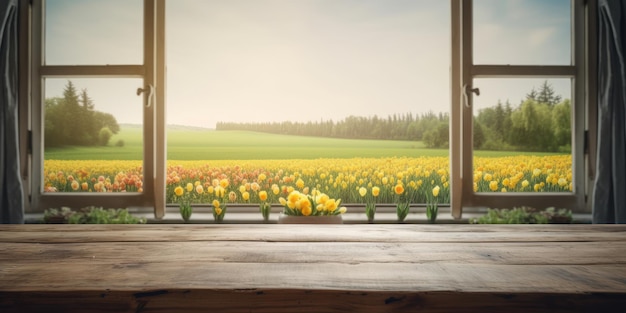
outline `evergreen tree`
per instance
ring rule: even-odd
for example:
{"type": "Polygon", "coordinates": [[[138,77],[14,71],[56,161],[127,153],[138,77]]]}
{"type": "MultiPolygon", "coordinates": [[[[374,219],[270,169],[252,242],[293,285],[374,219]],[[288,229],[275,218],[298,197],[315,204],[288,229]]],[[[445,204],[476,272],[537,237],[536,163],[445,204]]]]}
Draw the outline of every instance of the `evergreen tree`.
{"type": "Polygon", "coordinates": [[[483,145],[485,142],[485,136],[483,128],[484,128],[480,122],[478,122],[477,118],[474,118],[473,123],[473,148],[476,149],[480,149],[483,145]]]}
{"type": "Polygon", "coordinates": [[[531,100],[536,101],[537,99],[538,94],[534,87],[533,87],[530,92],[526,94],[526,100],[531,100]]]}
{"type": "Polygon", "coordinates": [[[549,84],[546,79],[540,88],[538,93],[536,97],[536,101],[539,103],[544,103],[548,105],[549,106],[553,106],[558,103],[561,102],[561,96],[559,95],[555,95],[555,92],[550,84],[549,84]]]}
{"type": "Polygon", "coordinates": [[[61,124],[62,125],[61,134],[64,144],[74,145],[78,145],[82,144],[82,121],[80,120],[82,113],[79,103],[77,91],[72,81],[68,81],[63,92],[63,100],[61,104],[62,113],[61,124]]]}
{"type": "Polygon", "coordinates": [[[94,110],[95,106],[86,89],[82,89],[79,95],[75,86],[72,81],[68,81],[63,91],[63,97],[59,98],[50,98],[45,100],[44,114],[44,143],[46,147],[52,147],[70,145],[95,145],[102,144],[101,129],[106,128],[108,132],[112,134],[119,132],[119,126],[114,118],[111,114],[100,112],[94,110]]]}

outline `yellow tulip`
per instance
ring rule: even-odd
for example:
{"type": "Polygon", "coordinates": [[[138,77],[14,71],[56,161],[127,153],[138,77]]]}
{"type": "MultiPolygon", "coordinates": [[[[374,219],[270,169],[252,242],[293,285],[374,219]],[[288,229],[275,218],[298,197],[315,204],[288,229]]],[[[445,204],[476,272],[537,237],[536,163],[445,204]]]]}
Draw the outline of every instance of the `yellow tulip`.
{"type": "Polygon", "coordinates": [[[394,187],[394,192],[398,195],[402,194],[403,192],[404,194],[404,187],[401,185],[399,184],[394,187]]]}
{"type": "Polygon", "coordinates": [[[438,197],[440,191],[440,187],[438,185],[434,187],[432,191],[432,193],[434,197],[438,197]]]}
{"type": "Polygon", "coordinates": [[[496,181],[491,181],[489,184],[489,188],[493,191],[499,190],[498,189],[498,182],[496,181]]]}
{"type": "Polygon", "coordinates": [[[374,187],[372,187],[372,194],[374,197],[378,197],[380,193],[380,188],[376,186],[374,187]]]}
{"type": "Polygon", "coordinates": [[[359,193],[361,197],[364,197],[367,193],[367,189],[363,187],[359,188],[359,193]]]}
{"type": "Polygon", "coordinates": [[[195,189],[196,191],[196,193],[201,194],[203,194],[204,190],[203,186],[201,185],[197,185],[195,189]]]}
{"type": "Polygon", "coordinates": [[[296,183],[296,186],[300,189],[302,189],[304,186],[304,181],[302,179],[298,179],[296,183]]]}
{"type": "Polygon", "coordinates": [[[257,179],[259,182],[263,182],[267,177],[265,174],[261,173],[262,174],[259,174],[257,179]]]}
{"type": "MultiPolygon", "coordinates": [[[[183,195],[184,193],[184,191],[182,187],[181,186],[177,186],[174,191],[177,197],[178,195],[179,197],[183,195]]],[[[86,184],[85,182],[84,184],[86,184]]]]}
{"type": "Polygon", "coordinates": [[[229,186],[229,181],[226,179],[221,179],[219,183],[221,187],[225,189],[226,188],[229,186]]]}

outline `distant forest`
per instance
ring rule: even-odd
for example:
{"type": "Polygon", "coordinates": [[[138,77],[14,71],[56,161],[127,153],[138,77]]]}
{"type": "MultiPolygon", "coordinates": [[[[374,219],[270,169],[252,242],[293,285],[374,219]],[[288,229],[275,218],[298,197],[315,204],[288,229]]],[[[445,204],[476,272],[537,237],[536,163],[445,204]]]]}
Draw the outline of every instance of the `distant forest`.
{"type": "MultiPolygon", "coordinates": [[[[569,100],[556,95],[551,85],[546,81],[537,89],[533,88],[519,105],[513,107],[508,101],[503,105],[500,100],[495,106],[480,110],[474,118],[474,133],[473,144],[475,149],[496,150],[520,150],[553,152],[557,151],[566,152],[571,151],[571,105],[569,100]]],[[[384,117],[375,116],[369,117],[351,116],[339,121],[294,122],[242,123],[218,122],[215,130],[239,130],[293,135],[359,139],[371,139],[423,141],[428,148],[447,148],[449,139],[449,113],[436,114],[431,112],[418,115],[411,113],[395,114],[384,117]]]]}

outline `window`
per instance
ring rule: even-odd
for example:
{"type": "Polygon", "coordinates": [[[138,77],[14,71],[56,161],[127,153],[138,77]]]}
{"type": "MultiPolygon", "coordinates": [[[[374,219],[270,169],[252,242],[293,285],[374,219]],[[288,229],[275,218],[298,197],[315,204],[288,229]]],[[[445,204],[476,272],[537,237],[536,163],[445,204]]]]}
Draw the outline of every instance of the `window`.
{"type": "MultiPolygon", "coordinates": [[[[448,2],[390,1],[225,1],[203,2],[152,0],[120,1],[33,0],[31,18],[30,102],[21,103],[30,113],[31,125],[22,125],[22,132],[32,131],[32,164],[30,178],[31,212],[62,206],[154,207],[156,217],[164,216],[166,204],[175,202],[174,187],[188,182],[208,188],[227,171],[241,211],[251,211],[250,183],[262,181],[264,190],[293,188],[301,178],[309,188],[337,188],[335,197],[359,202],[358,188],[386,184],[390,188],[399,180],[409,188],[426,186],[413,202],[423,206],[432,187],[442,186],[442,202],[449,202],[454,216],[460,217],[464,207],[560,206],[584,213],[586,192],[584,142],[590,99],[585,38],[586,8],[583,0],[529,1],[452,0],[448,2]],[[81,166],[81,160],[120,160],[115,170],[81,166]],[[333,165],[354,168],[354,175],[337,172],[314,160],[319,157],[332,158],[333,165]],[[367,162],[381,157],[377,145],[396,150],[394,157],[376,164],[367,162]],[[266,131],[251,142],[237,143],[243,131],[266,131]],[[503,168],[491,167],[494,155],[516,157],[503,168]],[[309,149],[291,149],[295,142],[284,135],[301,134],[309,149]],[[309,152],[335,146],[345,160],[340,161],[332,151],[309,157],[309,152]],[[439,156],[434,165],[415,159],[424,153],[439,156]],[[274,161],[251,163],[251,159],[278,160],[284,155],[300,161],[285,163],[274,161]],[[205,139],[188,144],[189,132],[196,132],[205,139]],[[59,149],[68,145],[87,145],[73,153],[59,149]],[[364,139],[397,139],[393,141],[348,141],[348,136],[364,139]],[[124,146],[138,149],[104,149],[97,145],[124,146]],[[384,163],[398,162],[396,169],[385,168],[384,163]],[[402,124],[406,127],[399,131],[389,126],[402,124]],[[425,143],[437,149],[424,151],[425,143]],[[226,160],[238,159],[239,165],[226,160]]],[[[382,202],[394,203],[394,195],[390,192],[382,202]]],[[[209,203],[210,197],[198,197],[198,202],[209,203]]]]}
{"type": "Polygon", "coordinates": [[[448,203],[448,148],[450,18],[448,1],[317,1],[215,1],[202,3],[176,0],[167,2],[168,130],[168,203],[174,205],[181,198],[174,195],[174,187],[202,183],[202,196],[191,190],[195,203],[210,203],[213,197],[203,192],[217,185],[213,180],[226,173],[236,202],[242,211],[257,212],[255,189],[265,190],[274,204],[292,188],[307,192],[317,189],[354,206],[348,212],[363,212],[363,202],[376,186],[382,190],[375,201],[389,205],[378,210],[395,212],[393,188],[400,180],[411,193],[412,203],[423,205],[434,186],[441,187],[440,203],[448,203]],[[202,138],[202,149],[191,147],[198,137],[202,138]],[[359,194],[359,188],[366,188],[366,197],[359,194]],[[425,136],[433,140],[422,144],[425,136]]]}
{"type": "MultiPolygon", "coordinates": [[[[584,5],[582,1],[501,1],[476,0],[457,2],[453,11],[459,18],[456,49],[459,65],[455,84],[462,89],[453,92],[460,100],[458,115],[452,117],[458,122],[452,123],[453,141],[459,142],[453,149],[453,158],[459,161],[453,182],[463,185],[454,195],[453,214],[460,217],[462,207],[482,206],[507,207],[527,205],[541,208],[549,206],[566,207],[581,211],[585,208],[584,145],[585,105],[589,100],[586,90],[585,25],[584,5]],[[505,145],[513,144],[526,150],[562,151],[563,157],[547,159],[536,154],[532,157],[520,157],[517,168],[485,169],[486,162],[475,156],[473,150],[482,127],[480,118],[485,108],[482,99],[503,101],[519,101],[516,108],[511,108],[510,104],[498,105],[494,111],[500,131],[494,144],[505,145]],[[512,186],[519,190],[518,183],[525,184],[519,193],[503,192],[512,186]],[[486,43],[491,40],[499,44],[486,47],[486,43]],[[524,24],[529,19],[533,20],[533,24],[524,24]]],[[[489,129],[498,129],[496,124],[489,129]]]]}
{"type": "MultiPolygon", "coordinates": [[[[31,90],[32,168],[30,179],[31,209],[37,210],[50,207],[95,205],[109,207],[162,207],[163,173],[155,168],[163,168],[163,132],[159,132],[158,121],[163,119],[163,87],[163,81],[158,72],[163,56],[158,53],[157,46],[164,44],[161,33],[163,19],[157,17],[157,1],[92,1],[49,0],[34,2],[32,6],[31,76],[30,85],[31,90]],[[108,141],[120,131],[120,123],[134,123],[134,127],[123,131],[132,132],[132,139],[138,142],[137,149],[118,155],[102,146],[115,144],[108,141]],[[92,149],[87,155],[83,150],[59,156],[58,152],[69,146],[92,149]],[[108,159],[120,161],[120,167],[115,169],[96,164],[108,159]]],[[[124,146],[124,140],[117,140],[117,145],[124,146]]],[[[28,125],[22,125],[23,132],[28,125]]]]}

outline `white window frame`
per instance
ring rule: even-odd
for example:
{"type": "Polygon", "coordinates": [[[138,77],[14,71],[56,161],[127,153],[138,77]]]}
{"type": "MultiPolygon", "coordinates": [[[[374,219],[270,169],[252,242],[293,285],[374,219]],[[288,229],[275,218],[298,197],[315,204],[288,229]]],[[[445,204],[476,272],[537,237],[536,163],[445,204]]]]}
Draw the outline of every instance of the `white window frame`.
{"type": "Polygon", "coordinates": [[[586,29],[590,24],[588,20],[591,15],[585,0],[571,0],[572,14],[571,44],[572,58],[572,65],[489,65],[473,63],[473,0],[452,0],[452,77],[451,90],[452,96],[450,153],[451,169],[451,212],[455,218],[461,218],[464,208],[489,207],[494,208],[528,206],[543,208],[550,206],[570,208],[575,212],[587,212],[586,195],[589,191],[589,181],[585,177],[586,152],[584,148],[585,144],[585,132],[588,118],[585,113],[588,108],[595,107],[594,90],[589,90],[591,69],[588,53],[588,37],[586,29]],[[473,189],[473,120],[472,93],[473,83],[474,78],[512,78],[510,77],[557,78],[571,78],[573,82],[571,99],[573,104],[572,115],[572,155],[574,192],[554,193],[475,193],[473,189]]]}
{"type": "Polygon", "coordinates": [[[40,212],[47,208],[64,206],[81,207],[92,205],[108,207],[147,207],[154,208],[155,218],[163,217],[165,210],[165,148],[165,63],[164,0],[144,0],[143,9],[143,64],[129,65],[45,65],[45,11],[45,0],[34,0],[28,9],[26,1],[22,2],[22,16],[30,20],[30,37],[28,32],[22,32],[22,39],[30,40],[30,48],[22,47],[30,56],[28,87],[22,87],[22,94],[31,96],[21,100],[21,120],[30,119],[31,123],[21,123],[20,128],[21,134],[30,133],[32,138],[23,139],[23,146],[30,146],[31,158],[23,154],[21,164],[32,164],[29,176],[24,168],[25,185],[29,194],[30,204],[27,208],[27,212],[40,212]],[[43,162],[44,158],[43,137],[43,106],[45,94],[44,79],[56,77],[127,78],[142,78],[144,83],[137,88],[152,89],[152,92],[143,92],[143,172],[144,178],[143,193],[63,193],[43,192],[43,162]]]}

